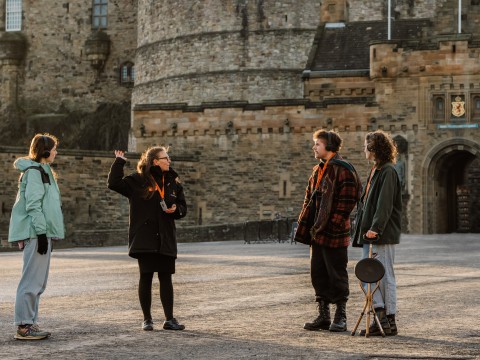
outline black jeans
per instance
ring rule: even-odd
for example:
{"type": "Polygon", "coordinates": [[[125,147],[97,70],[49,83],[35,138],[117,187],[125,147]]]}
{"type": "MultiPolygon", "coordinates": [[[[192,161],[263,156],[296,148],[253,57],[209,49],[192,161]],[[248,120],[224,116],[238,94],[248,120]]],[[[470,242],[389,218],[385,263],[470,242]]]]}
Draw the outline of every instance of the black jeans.
{"type": "Polygon", "coordinates": [[[347,247],[335,248],[330,248],[316,244],[312,244],[311,249],[311,276],[312,284],[314,288],[317,301],[323,300],[329,303],[347,302],[349,294],[349,285],[347,268],[348,258],[347,247]]]}

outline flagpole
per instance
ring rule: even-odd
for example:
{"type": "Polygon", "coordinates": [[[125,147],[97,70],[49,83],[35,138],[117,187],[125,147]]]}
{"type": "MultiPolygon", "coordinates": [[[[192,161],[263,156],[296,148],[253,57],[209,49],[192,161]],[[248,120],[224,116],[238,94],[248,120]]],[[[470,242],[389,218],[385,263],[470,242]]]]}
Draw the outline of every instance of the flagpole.
{"type": "Polygon", "coordinates": [[[461,0],[458,0],[458,33],[461,33],[461,12],[462,4],[461,0]]]}
{"type": "MultiPolygon", "coordinates": [[[[388,25],[388,31],[387,40],[391,40],[391,0],[388,0],[388,9],[387,13],[388,25]]],[[[462,0],[458,0],[460,1],[462,0]]]]}

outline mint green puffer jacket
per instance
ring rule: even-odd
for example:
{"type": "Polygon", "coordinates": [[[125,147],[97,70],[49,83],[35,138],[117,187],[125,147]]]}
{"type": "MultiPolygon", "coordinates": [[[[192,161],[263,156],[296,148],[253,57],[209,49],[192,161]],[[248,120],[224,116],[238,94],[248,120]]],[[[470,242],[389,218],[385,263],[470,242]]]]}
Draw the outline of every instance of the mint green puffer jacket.
{"type": "Polygon", "coordinates": [[[63,215],[61,208],[61,199],[59,189],[51,170],[50,165],[46,164],[41,164],[26,158],[19,158],[14,162],[14,167],[23,173],[29,166],[41,166],[49,176],[51,184],[43,183],[40,170],[34,169],[30,169],[25,172],[19,185],[19,189],[17,195],[11,214],[8,242],[14,242],[33,238],[37,238],[37,235],[44,234],[48,237],[63,239],[65,235],[63,215]]]}

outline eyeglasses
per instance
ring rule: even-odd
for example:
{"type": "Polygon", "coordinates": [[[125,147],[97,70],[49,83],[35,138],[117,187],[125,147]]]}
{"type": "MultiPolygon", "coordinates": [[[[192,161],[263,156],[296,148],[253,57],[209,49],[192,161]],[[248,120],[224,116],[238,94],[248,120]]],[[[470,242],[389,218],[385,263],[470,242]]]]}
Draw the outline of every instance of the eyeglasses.
{"type": "Polygon", "coordinates": [[[168,156],[164,157],[160,157],[156,159],[160,160],[165,159],[170,160],[170,157],[168,156]]]}

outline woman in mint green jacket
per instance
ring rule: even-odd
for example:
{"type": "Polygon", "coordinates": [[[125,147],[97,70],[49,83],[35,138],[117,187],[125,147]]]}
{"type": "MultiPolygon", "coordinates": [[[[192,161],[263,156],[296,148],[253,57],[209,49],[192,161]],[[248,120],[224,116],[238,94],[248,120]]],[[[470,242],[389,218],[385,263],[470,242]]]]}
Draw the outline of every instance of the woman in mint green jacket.
{"type": "Polygon", "coordinates": [[[52,239],[64,239],[64,226],[60,194],[56,179],[50,165],[56,158],[58,141],[54,136],[47,134],[36,134],[32,140],[28,157],[20,158],[15,161],[14,166],[20,173],[19,188],[14,206],[11,215],[9,231],[9,242],[16,242],[23,253],[23,271],[17,290],[15,306],[15,323],[18,327],[14,337],[19,340],[35,340],[47,338],[51,333],[40,330],[37,323],[40,295],[44,292],[47,282],[52,248],[51,243],[52,239]]]}

